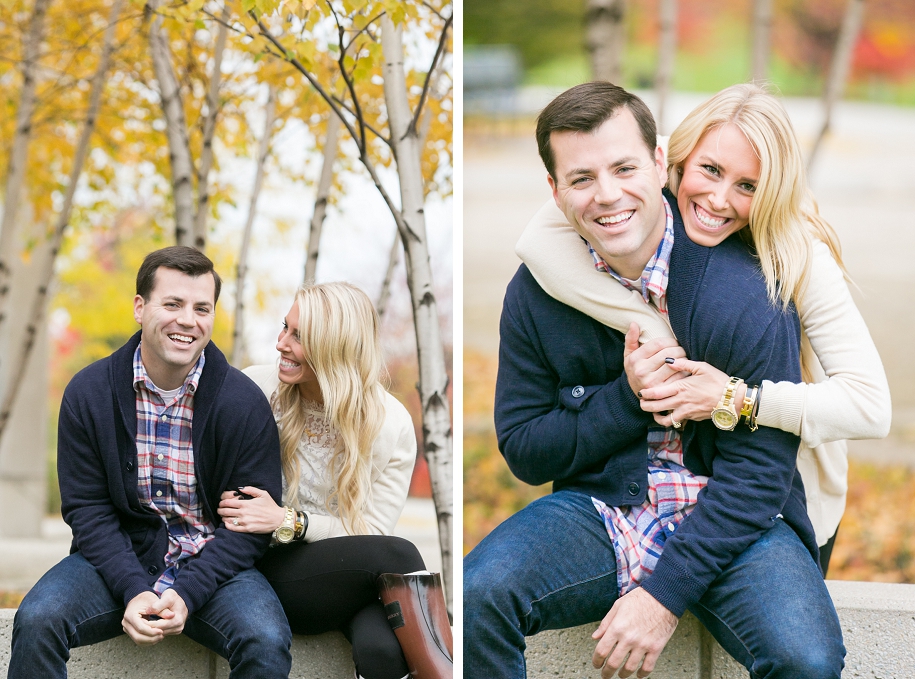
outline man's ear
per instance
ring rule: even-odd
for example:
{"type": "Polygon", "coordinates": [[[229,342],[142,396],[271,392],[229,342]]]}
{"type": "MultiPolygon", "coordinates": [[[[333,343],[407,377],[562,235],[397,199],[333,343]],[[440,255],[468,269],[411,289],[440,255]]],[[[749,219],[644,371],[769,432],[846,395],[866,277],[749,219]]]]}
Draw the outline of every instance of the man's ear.
{"type": "Polygon", "coordinates": [[[666,160],[664,151],[659,144],[655,149],[655,163],[659,176],[662,187],[667,184],[667,171],[666,160]]]}
{"type": "Polygon", "coordinates": [[[141,318],[142,320],[142,313],[145,305],[145,301],[141,295],[136,295],[134,299],[134,318],[137,323],[142,325],[141,318]]]}
{"type": "Polygon", "coordinates": [[[560,198],[557,185],[554,179],[550,173],[548,173],[547,178],[548,183],[551,189],[554,200],[557,206],[562,209],[560,198]]]}

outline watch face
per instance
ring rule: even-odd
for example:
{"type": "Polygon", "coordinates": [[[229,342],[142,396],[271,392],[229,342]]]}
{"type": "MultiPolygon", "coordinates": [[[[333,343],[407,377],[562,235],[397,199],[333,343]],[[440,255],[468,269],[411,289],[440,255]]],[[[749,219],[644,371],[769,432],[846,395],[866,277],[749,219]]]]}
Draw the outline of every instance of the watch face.
{"type": "Polygon", "coordinates": [[[294,535],[294,529],[284,526],[277,529],[276,533],[278,541],[284,543],[289,542],[293,539],[294,535]]]}
{"type": "Polygon", "coordinates": [[[718,428],[728,430],[733,429],[736,424],[736,416],[731,412],[724,409],[717,409],[713,411],[712,416],[713,422],[718,428]]]}

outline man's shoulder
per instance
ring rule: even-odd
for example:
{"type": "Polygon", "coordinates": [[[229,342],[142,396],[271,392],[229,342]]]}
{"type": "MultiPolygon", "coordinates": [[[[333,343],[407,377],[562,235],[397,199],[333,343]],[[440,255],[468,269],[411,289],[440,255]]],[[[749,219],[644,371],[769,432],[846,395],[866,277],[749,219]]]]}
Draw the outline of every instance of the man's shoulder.
{"type": "Polygon", "coordinates": [[[519,315],[550,319],[564,317],[580,317],[585,320],[589,318],[584,314],[551,297],[540,285],[535,279],[526,264],[521,264],[507,287],[504,301],[503,310],[514,315],[519,315]]]}

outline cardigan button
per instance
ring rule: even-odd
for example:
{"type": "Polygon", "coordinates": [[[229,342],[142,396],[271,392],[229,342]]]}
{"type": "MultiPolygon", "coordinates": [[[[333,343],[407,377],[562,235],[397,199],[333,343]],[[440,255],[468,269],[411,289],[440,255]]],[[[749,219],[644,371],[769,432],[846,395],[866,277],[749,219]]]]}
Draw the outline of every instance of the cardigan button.
{"type": "Polygon", "coordinates": [[[629,484],[628,489],[629,494],[635,496],[639,494],[640,488],[639,484],[633,482],[629,484]]]}
{"type": "Polygon", "coordinates": [[[146,569],[150,576],[151,575],[155,575],[158,571],[159,570],[157,566],[153,565],[146,569]]]}
{"type": "Polygon", "coordinates": [[[126,468],[127,472],[131,472],[133,470],[134,466],[132,462],[128,461],[126,465],[126,468]]]}
{"type": "Polygon", "coordinates": [[[571,393],[574,398],[579,398],[585,394],[585,389],[580,385],[573,388],[571,393]]]}

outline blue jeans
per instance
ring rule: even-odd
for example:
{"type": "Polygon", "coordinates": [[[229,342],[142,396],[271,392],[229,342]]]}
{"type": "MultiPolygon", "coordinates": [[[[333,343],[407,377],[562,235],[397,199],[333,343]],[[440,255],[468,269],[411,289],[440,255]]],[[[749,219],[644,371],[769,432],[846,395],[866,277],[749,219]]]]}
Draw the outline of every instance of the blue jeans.
{"type": "MultiPolygon", "coordinates": [[[[544,630],[565,628],[600,621],[618,598],[616,564],[612,545],[602,520],[588,496],[570,491],[561,491],[535,501],[497,527],[464,560],[464,679],[521,679],[527,675],[524,659],[525,638],[544,630]]],[[[845,653],[838,618],[817,565],[790,526],[777,519],[771,529],[727,567],[692,611],[731,655],[745,666],[753,679],[840,678],[845,653]]]]}
{"type": "MultiPolygon", "coordinates": [[[[114,599],[98,571],[78,552],[67,557],[46,573],[25,598],[15,616],[8,679],[54,679],[67,677],[66,665],[72,648],[97,643],[122,634],[123,602],[114,599]]],[[[219,587],[207,603],[188,617],[183,634],[229,660],[231,679],[287,679],[291,668],[291,633],[281,606],[269,584],[257,570],[249,569],[240,573],[219,587]]]]}

